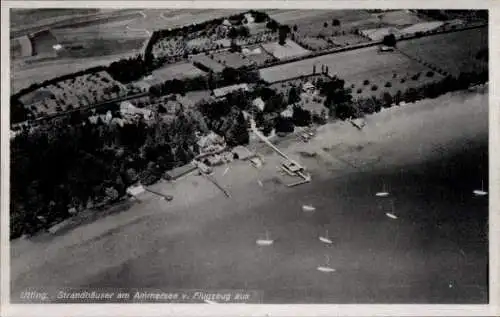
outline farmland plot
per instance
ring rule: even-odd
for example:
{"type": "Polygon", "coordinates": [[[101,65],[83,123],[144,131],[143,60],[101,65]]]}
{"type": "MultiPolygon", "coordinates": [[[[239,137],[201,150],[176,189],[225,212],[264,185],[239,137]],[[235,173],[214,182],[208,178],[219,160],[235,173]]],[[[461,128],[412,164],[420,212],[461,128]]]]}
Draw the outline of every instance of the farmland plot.
{"type": "Polygon", "coordinates": [[[320,73],[322,64],[328,66],[330,76],[336,75],[338,77],[345,80],[346,86],[354,90],[361,89],[358,97],[365,96],[378,95],[383,91],[388,91],[393,93],[400,89],[403,90],[410,85],[419,85],[440,78],[438,74],[434,74],[430,77],[425,76],[425,73],[432,70],[423,65],[403,55],[396,52],[390,53],[380,53],[376,47],[369,47],[352,51],[326,55],[286,64],[265,68],[260,70],[261,77],[266,81],[271,83],[301,76],[306,76],[313,73],[313,68],[316,64],[316,72],[320,73]],[[411,77],[420,72],[418,80],[411,80],[411,77]],[[390,81],[390,87],[385,87],[386,83],[390,81]],[[367,84],[363,84],[366,79],[370,82],[367,84]],[[372,90],[373,85],[377,86],[376,90],[372,90]],[[405,80],[401,84],[401,79],[405,80]]]}
{"type": "Polygon", "coordinates": [[[488,49],[488,28],[480,28],[457,32],[442,34],[410,40],[398,43],[398,48],[404,53],[416,59],[439,68],[453,75],[457,75],[462,71],[466,71],[483,70],[488,68],[487,63],[476,59],[476,54],[482,49],[488,49]]]}
{"type": "Polygon", "coordinates": [[[287,39],[285,44],[281,45],[277,42],[268,43],[262,44],[262,47],[268,52],[280,60],[300,56],[309,55],[310,51],[303,48],[292,40],[287,39]]]}

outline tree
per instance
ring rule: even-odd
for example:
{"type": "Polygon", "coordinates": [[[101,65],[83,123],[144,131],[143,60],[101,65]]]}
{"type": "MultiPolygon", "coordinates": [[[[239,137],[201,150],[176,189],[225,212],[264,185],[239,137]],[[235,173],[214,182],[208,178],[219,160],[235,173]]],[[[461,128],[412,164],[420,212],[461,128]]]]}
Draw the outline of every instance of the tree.
{"type": "Polygon", "coordinates": [[[396,38],[394,34],[390,34],[385,36],[384,36],[383,40],[383,44],[387,46],[395,47],[396,45],[396,38]]]}
{"type": "Polygon", "coordinates": [[[277,30],[278,30],[279,24],[274,20],[269,20],[271,21],[267,22],[266,27],[270,29],[274,32],[277,30]]]}
{"type": "Polygon", "coordinates": [[[293,121],[289,118],[286,118],[279,116],[275,119],[275,128],[276,132],[289,133],[294,132],[294,125],[293,121]]]}
{"type": "Polygon", "coordinates": [[[328,23],[326,22],[325,21],[323,25],[325,29],[326,28],[328,27],[328,23]]]}
{"type": "Polygon", "coordinates": [[[284,45],[286,42],[287,31],[285,27],[284,26],[280,26],[279,31],[279,43],[280,45],[284,45]]]}
{"type": "Polygon", "coordinates": [[[289,90],[288,99],[288,104],[294,104],[300,101],[301,100],[300,95],[298,88],[294,87],[293,87],[289,90]]]}
{"type": "Polygon", "coordinates": [[[230,45],[230,52],[234,53],[237,52],[241,52],[241,46],[237,45],[236,41],[233,39],[232,38],[230,45]]]}
{"type": "Polygon", "coordinates": [[[293,31],[296,32],[297,32],[298,28],[296,24],[293,26],[293,31]]]}
{"type": "Polygon", "coordinates": [[[382,96],[382,101],[383,99],[384,105],[385,107],[389,107],[391,106],[393,102],[393,98],[391,94],[387,92],[384,92],[382,96]]]}
{"type": "Polygon", "coordinates": [[[340,21],[337,19],[333,19],[332,24],[332,26],[340,26],[340,21]]]}
{"type": "Polygon", "coordinates": [[[238,36],[238,31],[233,27],[231,27],[228,32],[227,35],[230,39],[236,39],[238,36]]]}
{"type": "Polygon", "coordinates": [[[300,108],[302,107],[294,106],[294,109],[292,118],[294,125],[299,126],[308,126],[312,121],[312,117],[310,111],[300,108]]]}

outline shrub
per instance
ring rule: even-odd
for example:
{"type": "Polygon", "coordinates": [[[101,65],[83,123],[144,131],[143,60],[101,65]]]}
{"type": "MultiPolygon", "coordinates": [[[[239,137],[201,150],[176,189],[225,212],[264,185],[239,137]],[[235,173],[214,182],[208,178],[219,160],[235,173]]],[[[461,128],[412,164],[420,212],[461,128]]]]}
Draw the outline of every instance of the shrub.
{"type": "Polygon", "coordinates": [[[407,79],[403,78],[400,80],[400,83],[404,83],[406,80],[407,79]]]}
{"type": "Polygon", "coordinates": [[[392,77],[392,78],[396,78],[397,77],[397,73],[394,73],[392,77]]]}
{"type": "Polygon", "coordinates": [[[370,81],[369,83],[369,80],[364,80],[363,83],[365,85],[369,85],[370,81]]]}
{"type": "Polygon", "coordinates": [[[358,87],[357,92],[359,95],[362,91],[362,89],[360,88],[359,89],[358,87]]]}
{"type": "Polygon", "coordinates": [[[355,88],[355,84],[352,84],[351,87],[352,88],[354,89],[355,88]]]}
{"type": "Polygon", "coordinates": [[[433,77],[434,76],[434,72],[432,71],[428,71],[426,74],[427,77],[433,77]]]}
{"type": "Polygon", "coordinates": [[[376,91],[378,88],[378,86],[377,85],[373,85],[371,88],[372,91],[376,91]]]}
{"type": "Polygon", "coordinates": [[[392,87],[392,86],[391,82],[386,82],[385,87],[390,88],[388,87],[392,87]]]}
{"type": "Polygon", "coordinates": [[[413,80],[418,80],[420,76],[420,73],[417,73],[410,78],[413,80]]]}

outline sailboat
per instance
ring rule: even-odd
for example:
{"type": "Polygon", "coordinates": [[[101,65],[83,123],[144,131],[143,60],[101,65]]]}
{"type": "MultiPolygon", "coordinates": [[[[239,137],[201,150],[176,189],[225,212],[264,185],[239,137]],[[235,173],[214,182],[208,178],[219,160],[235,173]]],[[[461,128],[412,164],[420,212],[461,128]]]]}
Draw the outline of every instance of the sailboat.
{"type": "Polygon", "coordinates": [[[395,202],[391,201],[391,211],[390,213],[388,212],[387,211],[386,216],[392,219],[397,219],[399,218],[395,215],[394,210],[394,203],[395,202]]]}
{"type": "Polygon", "coordinates": [[[328,244],[332,244],[333,242],[328,236],[328,230],[326,230],[326,232],[324,236],[320,236],[319,239],[322,242],[328,244]]]}
{"type": "Polygon", "coordinates": [[[302,208],[303,211],[306,212],[310,212],[315,211],[316,208],[311,205],[303,205],[302,208]]]}
{"type": "Polygon", "coordinates": [[[267,230],[266,231],[266,235],[265,239],[258,239],[256,242],[257,245],[262,246],[269,246],[273,244],[274,242],[275,241],[269,238],[269,234],[267,230]]]}
{"type": "Polygon", "coordinates": [[[482,179],[481,184],[481,190],[477,189],[473,191],[474,195],[479,196],[484,196],[488,194],[488,192],[486,191],[484,191],[484,182],[482,179]]]}
{"type": "Polygon", "coordinates": [[[385,183],[383,183],[382,191],[376,193],[375,195],[378,197],[385,197],[389,196],[389,194],[386,190],[385,187],[385,183]]]}
{"type": "Polygon", "coordinates": [[[331,273],[337,271],[329,265],[330,259],[328,255],[326,255],[326,261],[325,265],[322,266],[318,266],[317,269],[318,271],[326,273],[331,273]]]}

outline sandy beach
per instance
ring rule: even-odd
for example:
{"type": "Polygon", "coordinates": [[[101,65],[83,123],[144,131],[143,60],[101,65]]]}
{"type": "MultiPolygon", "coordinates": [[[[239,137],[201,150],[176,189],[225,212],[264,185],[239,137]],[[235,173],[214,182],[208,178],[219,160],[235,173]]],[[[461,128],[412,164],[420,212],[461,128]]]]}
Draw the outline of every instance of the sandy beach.
{"type": "Polygon", "coordinates": [[[264,303],[431,303],[484,303],[487,299],[487,243],[484,239],[488,209],[488,198],[474,199],[471,192],[483,181],[487,185],[488,99],[487,87],[473,91],[460,92],[389,109],[367,117],[365,126],[361,132],[348,123],[338,122],[320,127],[316,136],[308,143],[292,140],[279,143],[279,148],[307,167],[312,176],[313,182],[290,189],[283,185],[277,169],[281,159],[272,153],[262,153],[265,163],[260,170],[245,162],[238,161],[215,169],[214,176],[232,195],[228,198],[205,178],[194,173],[173,183],[161,182],[151,187],[157,191],[175,196],[169,203],[149,193],[142,194],[139,202],[128,210],[79,227],[63,235],[11,242],[11,275],[12,301],[16,301],[16,294],[27,287],[151,287],[171,289],[253,289],[263,292],[264,303]],[[390,204],[376,199],[373,194],[385,185],[395,198],[394,203],[398,219],[391,220],[385,216],[390,204]],[[325,275],[316,270],[328,253],[336,270],[335,274],[325,275]],[[276,243],[270,248],[257,248],[255,240],[262,237],[267,229],[276,243]],[[326,230],[330,232],[335,243],[332,247],[325,247],[316,238],[326,230]],[[317,210],[310,214],[302,212],[301,204],[313,204],[317,210]]]}

